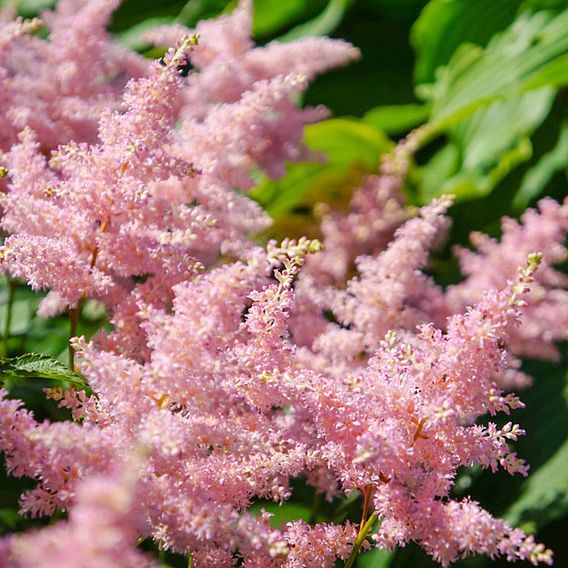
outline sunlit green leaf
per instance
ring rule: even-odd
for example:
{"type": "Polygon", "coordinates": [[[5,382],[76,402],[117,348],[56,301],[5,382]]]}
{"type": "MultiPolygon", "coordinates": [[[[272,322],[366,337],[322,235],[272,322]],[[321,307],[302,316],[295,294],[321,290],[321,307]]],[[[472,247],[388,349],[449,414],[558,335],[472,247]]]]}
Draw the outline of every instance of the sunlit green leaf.
{"type": "Polygon", "coordinates": [[[432,0],[427,5],[413,27],[411,39],[417,53],[417,61],[415,71],[415,76],[417,84],[433,82],[436,70],[449,62],[457,48],[463,43],[472,43],[484,47],[495,33],[507,27],[513,20],[522,0],[477,0],[473,2],[469,0],[432,0]]]}
{"type": "Polygon", "coordinates": [[[388,568],[393,553],[391,553],[383,549],[377,549],[375,548],[367,552],[363,552],[359,557],[357,561],[357,568],[388,568]]]}
{"type": "Polygon", "coordinates": [[[338,205],[344,202],[354,185],[358,184],[365,174],[377,171],[381,154],[393,145],[379,129],[360,121],[345,119],[333,119],[306,127],[305,136],[307,146],[314,151],[321,152],[324,159],[310,163],[290,164],[284,177],[277,181],[265,179],[252,191],[251,195],[262,204],[276,221],[276,229],[280,223],[290,231],[302,228],[304,233],[310,233],[310,219],[305,215],[311,211],[314,204],[321,202],[338,205]]]}
{"type": "Polygon", "coordinates": [[[426,105],[410,104],[405,105],[387,105],[373,108],[364,115],[363,120],[375,126],[390,135],[400,135],[423,123],[428,119],[429,113],[429,109],[426,105]]]}
{"type": "Polygon", "coordinates": [[[553,65],[556,86],[562,84],[562,79],[567,77],[557,69],[562,69],[568,49],[568,10],[558,15],[542,12],[532,15],[524,14],[518,18],[510,28],[492,40],[486,49],[469,45],[462,45],[443,72],[431,92],[432,106],[431,120],[440,127],[447,127],[455,124],[479,109],[516,94],[532,89],[542,87],[543,82],[540,74],[549,66],[553,65]]]}
{"type": "Polygon", "coordinates": [[[255,503],[249,508],[249,512],[259,515],[262,509],[271,514],[270,523],[277,528],[281,528],[285,523],[297,520],[309,521],[312,513],[310,507],[297,502],[287,502],[280,504],[268,501],[264,502],[255,503]]]}
{"type": "Polygon", "coordinates": [[[568,440],[549,460],[536,471],[532,471],[525,485],[521,495],[509,509],[506,514],[507,520],[513,524],[529,529],[533,529],[537,526],[542,526],[549,522],[565,515],[568,511],[568,440]]]}
{"type": "MultiPolygon", "coordinates": [[[[52,8],[56,4],[56,0],[18,0],[14,3],[19,14],[28,17],[38,14],[45,10],[52,8]]],[[[2,6],[3,2],[0,1],[0,7],[2,6]]]]}
{"type": "Polygon", "coordinates": [[[255,35],[265,36],[285,27],[295,22],[305,8],[307,0],[280,0],[276,3],[271,0],[256,0],[254,3],[254,16],[253,27],[255,35]]]}

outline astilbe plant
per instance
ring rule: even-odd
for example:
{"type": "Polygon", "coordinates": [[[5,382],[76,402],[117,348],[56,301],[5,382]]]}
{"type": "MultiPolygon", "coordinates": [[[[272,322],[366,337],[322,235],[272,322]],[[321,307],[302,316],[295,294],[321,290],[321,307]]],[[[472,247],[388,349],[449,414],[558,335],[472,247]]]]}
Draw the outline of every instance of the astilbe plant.
{"type": "Polygon", "coordinates": [[[324,252],[319,241],[301,238],[257,247],[249,237],[269,224],[268,216],[240,190],[251,188],[257,168],[274,177],[284,172],[286,161],[309,156],[302,144],[302,126],[324,116],[322,109],[296,109],[293,98],[317,72],[352,59],[357,53],[347,44],[325,39],[256,48],[250,38],[250,4],[244,1],[231,15],[198,25],[197,34],[180,27],[156,30],[152,40],[178,44],[140,78],[129,83],[118,111],[114,101],[101,115],[97,143],[70,142],[46,158],[42,135],[29,123],[5,157],[10,180],[2,226],[9,235],[2,252],[2,270],[38,289],[50,289],[39,310],[45,317],[66,310],[75,324],[86,299],[96,299],[106,307],[113,329],[90,340],[73,338],[79,368],[91,390],[49,388],[46,394],[72,413],[73,421],[41,422],[5,389],[0,391],[0,443],[9,473],[34,479],[38,485],[21,496],[21,512],[37,517],[68,510],[68,519],[48,528],[0,540],[0,566],[44,566],[47,558],[63,567],[153,565],[135,546],[136,540],[153,539],[161,548],[190,556],[195,566],[332,567],[339,558],[351,567],[360,550],[373,545],[387,549],[415,541],[443,566],[471,553],[551,563],[553,553],[469,500],[450,496],[459,467],[475,465],[527,475],[527,467],[508,445],[525,432],[516,424],[475,423],[480,416],[508,413],[523,405],[515,395],[503,391],[496,381],[516,364],[504,347],[519,355],[553,356],[553,342],[563,337],[559,326],[544,334],[551,310],[565,302],[564,279],[551,267],[565,257],[566,206],[545,201],[519,225],[507,220],[502,243],[477,238],[481,252],[461,252],[466,281],[444,292],[425,272],[430,251],[445,235],[451,198],[442,198],[416,212],[403,204],[402,180],[424,132],[413,133],[384,160],[381,172],[355,193],[347,214],[328,213],[323,220],[324,252]],[[255,515],[247,509],[256,498],[284,502],[292,496],[291,480],[301,476],[329,498],[358,490],[364,498],[360,525],[293,522],[274,529],[266,512],[255,515]],[[496,267],[489,277],[482,268],[487,259],[496,267]],[[538,348],[528,353],[525,345],[537,336],[538,348]],[[200,70],[182,76],[190,63],[200,70]]]}

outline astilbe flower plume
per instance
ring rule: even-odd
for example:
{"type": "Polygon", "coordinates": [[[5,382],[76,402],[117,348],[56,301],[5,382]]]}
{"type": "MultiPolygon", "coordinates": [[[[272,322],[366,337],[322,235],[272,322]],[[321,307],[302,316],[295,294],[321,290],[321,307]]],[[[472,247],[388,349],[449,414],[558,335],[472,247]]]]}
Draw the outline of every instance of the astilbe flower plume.
{"type": "Polygon", "coordinates": [[[406,206],[402,188],[412,152],[416,149],[420,134],[412,133],[382,158],[379,174],[367,177],[359,188],[355,188],[346,212],[335,211],[320,207],[321,218],[320,229],[324,246],[323,252],[309,259],[296,287],[297,301],[291,326],[296,343],[311,348],[318,337],[328,337],[330,332],[337,336],[332,351],[340,354],[345,346],[354,357],[361,350],[358,346],[362,342],[353,334],[346,334],[329,325],[323,313],[331,311],[331,302],[336,293],[356,271],[356,259],[361,256],[374,256],[385,250],[392,239],[397,228],[413,215],[412,208],[406,206]]]}
{"type": "Polygon", "coordinates": [[[98,116],[106,108],[120,108],[123,88],[129,78],[144,75],[149,65],[143,58],[112,41],[105,28],[121,0],[60,0],[54,12],[44,12],[41,20],[5,22],[0,29],[0,152],[7,151],[17,140],[17,134],[25,127],[32,127],[42,148],[48,150],[71,141],[96,141],[98,116]],[[47,40],[33,35],[34,31],[44,24],[50,29],[47,40]]]}
{"type": "Polygon", "coordinates": [[[285,43],[273,42],[263,47],[255,47],[252,38],[252,1],[240,0],[238,7],[229,15],[222,16],[217,19],[200,22],[194,31],[180,25],[159,27],[146,33],[146,39],[154,44],[173,45],[183,36],[194,32],[209,41],[200,43],[190,56],[190,61],[200,72],[190,77],[185,96],[188,103],[184,106],[184,114],[199,120],[204,118],[211,104],[236,102],[259,81],[269,80],[280,75],[300,74],[311,80],[323,72],[358,58],[360,52],[346,41],[323,38],[307,38],[285,43]]]}
{"type": "Polygon", "coordinates": [[[269,247],[267,255],[258,249],[246,263],[237,262],[176,286],[173,313],[151,309],[146,323],[152,355],[145,365],[80,342],[81,368],[96,396],[51,394],[73,409],[77,423],[37,423],[18,403],[5,398],[1,405],[2,446],[10,472],[35,477],[41,472],[41,485],[22,497],[22,510],[47,515],[57,506],[71,509],[79,479],[112,470],[118,458],[144,446],[148,457],[139,473],[145,489],[139,503],[149,524],[142,536],[152,535],[166,549],[193,554],[205,566],[230,565],[236,551],[254,566],[332,566],[336,557],[346,557],[356,537],[354,527],[309,528],[298,523],[276,530],[268,526],[266,516],[254,517],[244,511],[254,496],[284,500],[290,496],[289,479],[309,470],[329,470],[344,490],[361,489],[373,493],[372,508],[383,521],[375,538],[381,547],[416,540],[443,565],[470,551],[548,562],[550,553],[469,501],[453,502],[448,497],[458,466],[474,464],[526,474],[526,466],[509,449],[507,441],[523,433],[518,426],[474,425],[476,416],[519,407],[518,398],[502,394],[491,379],[506,362],[500,343],[517,320],[538,258],[501,292],[492,292],[465,315],[451,318],[447,333],[426,325],[412,345],[401,343],[390,333],[364,370],[340,377],[311,371],[294,362],[295,349],[287,334],[287,319],[295,298],[291,285],[307,253],[318,249],[316,242],[291,242],[269,247]],[[328,531],[335,548],[314,546],[317,531],[328,531]],[[270,279],[270,267],[277,266],[275,284],[270,279]]]}
{"type": "Polygon", "coordinates": [[[368,178],[362,187],[355,191],[347,213],[328,211],[322,219],[321,230],[326,248],[323,254],[310,259],[297,285],[297,300],[292,326],[295,341],[302,346],[303,361],[317,368],[330,363],[331,357],[338,373],[359,366],[373,354],[376,344],[388,329],[395,329],[407,336],[413,335],[418,324],[432,322],[443,329],[450,315],[463,313],[488,291],[503,288],[515,274],[517,268],[532,250],[543,251],[543,265],[528,296],[523,325],[512,330],[508,338],[508,365],[496,378],[502,387],[515,390],[526,386],[533,380],[522,371],[519,356],[558,360],[557,343],[566,340],[568,325],[568,284],[565,275],[554,266],[566,261],[567,203],[560,204],[548,198],[540,201],[536,209],[528,209],[519,221],[507,218],[502,221],[502,238],[494,239],[478,232],[471,234],[471,242],[480,252],[455,246],[465,280],[444,290],[423,274],[429,263],[430,253],[445,240],[449,220],[442,214],[428,219],[429,206],[420,211],[418,219],[411,219],[417,212],[405,206],[401,188],[412,154],[431,134],[426,126],[411,133],[383,158],[380,174],[368,178]]]}
{"type": "Polygon", "coordinates": [[[528,209],[519,221],[509,218],[502,219],[502,237],[498,241],[480,233],[472,233],[471,240],[478,252],[462,248],[455,249],[466,279],[461,283],[448,289],[447,296],[449,308],[454,312],[462,311],[463,307],[476,302],[485,291],[503,286],[507,279],[511,278],[520,259],[534,249],[543,253],[543,265],[536,275],[527,299],[524,324],[515,330],[509,339],[508,345],[513,354],[520,356],[557,360],[559,353],[555,343],[568,339],[568,277],[554,266],[567,260],[566,238],[568,233],[568,199],[562,205],[547,197],[540,201],[536,209],[528,209]]]}
{"type": "MultiPolygon", "coordinates": [[[[1,227],[12,236],[5,243],[3,268],[14,276],[26,280],[35,289],[50,287],[52,291],[39,310],[46,316],[68,309],[79,311],[84,298],[98,299],[110,310],[116,333],[103,339],[106,345],[143,357],[146,351],[138,323],[138,311],[152,305],[162,306],[171,301],[171,287],[177,282],[193,277],[203,264],[210,265],[220,254],[243,255],[250,247],[247,235],[267,227],[268,219],[256,203],[233,190],[251,186],[250,172],[255,165],[274,175],[282,173],[285,159],[302,159],[302,126],[323,116],[319,110],[297,110],[292,102],[292,95],[306,86],[306,78],[288,75],[258,82],[234,104],[213,105],[202,123],[189,118],[176,130],[187,81],[177,70],[197,44],[197,36],[186,36],[181,47],[166,54],[164,66],[156,62],[147,77],[129,83],[124,99],[125,112],[104,112],[99,125],[99,143],[90,145],[71,143],[58,149],[48,164],[41,152],[35,134],[28,129],[21,135],[20,144],[13,147],[7,157],[11,178],[10,192],[4,201],[5,214],[1,227]],[[132,277],[144,280],[134,284],[132,277]]],[[[345,49],[344,60],[352,53],[345,49]]]]}
{"type": "Polygon", "coordinates": [[[286,565],[290,532],[290,566],[300,566],[304,554],[308,558],[316,554],[310,544],[320,530],[327,534],[330,544],[322,553],[324,558],[345,557],[355,536],[352,526],[313,529],[298,522],[279,532],[269,526],[266,516],[256,517],[240,512],[254,496],[281,500],[289,496],[289,479],[305,470],[305,444],[294,436],[294,421],[282,408],[287,398],[270,384],[290,364],[291,350],[279,353],[272,349],[283,329],[286,306],[290,300],[290,283],[305,254],[317,247],[306,240],[270,249],[268,256],[258,250],[247,264],[239,262],[220,268],[190,282],[178,285],[172,314],[153,310],[148,320],[152,357],[146,365],[81,344],[81,366],[96,396],[49,394],[73,409],[78,422],[38,423],[14,401],[2,400],[2,448],[12,474],[33,476],[41,470],[41,484],[22,498],[22,510],[37,514],[50,514],[56,506],[66,509],[73,506],[78,479],[114,470],[120,458],[143,446],[148,455],[139,472],[144,489],[139,498],[143,518],[148,519],[149,526],[137,530],[154,538],[167,549],[194,554],[198,565],[231,565],[231,559],[237,551],[254,566],[286,565]],[[280,284],[269,284],[270,268],[281,263],[285,266],[278,274],[280,284]],[[248,317],[242,322],[243,308],[249,306],[248,317]]]}

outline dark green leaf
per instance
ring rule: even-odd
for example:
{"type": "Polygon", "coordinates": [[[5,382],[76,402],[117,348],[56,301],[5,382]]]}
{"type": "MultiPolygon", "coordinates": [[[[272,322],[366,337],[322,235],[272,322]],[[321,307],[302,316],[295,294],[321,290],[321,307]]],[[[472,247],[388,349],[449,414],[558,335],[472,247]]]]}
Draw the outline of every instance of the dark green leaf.
{"type": "Polygon", "coordinates": [[[315,18],[297,26],[279,38],[280,41],[289,41],[305,37],[314,36],[322,36],[331,34],[341,22],[348,8],[355,0],[329,0],[325,10],[315,18]]]}
{"type": "Polygon", "coordinates": [[[564,170],[567,174],[568,162],[568,123],[564,123],[559,136],[557,144],[551,151],[547,153],[532,167],[526,173],[523,179],[520,187],[515,197],[513,204],[518,210],[522,210],[533,200],[541,195],[555,173],[564,170]]]}

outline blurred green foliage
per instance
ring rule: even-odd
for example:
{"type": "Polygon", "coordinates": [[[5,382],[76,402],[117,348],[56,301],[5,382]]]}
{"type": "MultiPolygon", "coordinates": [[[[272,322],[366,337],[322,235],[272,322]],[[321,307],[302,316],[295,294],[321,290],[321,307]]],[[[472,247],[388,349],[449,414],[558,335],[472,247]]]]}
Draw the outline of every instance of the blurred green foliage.
{"type": "MultiPolygon", "coordinates": [[[[335,117],[306,129],[306,140],[315,157],[309,163],[290,165],[284,178],[274,181],[261,177],[252,194],[276,220],[271,234],[296,236],[318,232],[313,212],[320,202],[326,207],[345,207],[352,190],[366,174],[377,171],[381,155],[412,129],[428,122],[437,133],[415,158],[406,187],[410,201],[419,205],[442,193],[454,193],[459,201],[453,209],[452,243],[464,243],[472,229],[497,234],[501,215],[517,215],[545,194],[562,199],[567,193],[568,153],[568,2],[564,0],[264,0],[254,0],[254,30],[257,43],[326,34],[347,39],[361,49],[361,61],[318,78],[304,98],[305,104],[327,104],[335,117]]],[[[522,396],[528,406],[515,417],[529,433],[516,448],[534,467],[528,480],[474,470],[463,471],[456,485],[456,495],[470,494],[489,510],[534,533],[556,552],[556,566],[568,566],[568,548],[565,539],[568,523],[568,367],[566,358],[557,365],[527,362],[526,369],[536,377],[536,384],[522,396]]],[[[124,0],[115,14],[111,29],[123,43],[142,52],[147,48],[140,39],[141,32],[160,23],[178,22],[190,25],[234,8],[234,0],[124,0]]],[[[39,297],[20,285],[14,292],[12,322],[5,322],[10,287],[4,286],[0,292],[0,325],[10,333],[3,350],[13,356],[35,350],[64,360],[69,325],[64,317],[41,321],[35,314],[39,297]]],[[[325,503],[301,480],[296,480],[292,500],[282,506],[257,502],[252,508],[271,510],[275,526],[299,517],[309,521],[357,519],[360,505],[356,494],[343,502],[325,503]]],[[[367,568],[429,567],[434,565],[415,545],[390,553],[376,550],[360,556],[357,566],[367,568]]],[[[0,473],[0,532],[25,529],[31,524],[16,516],[17,496],[28,482],[6,478],[0,473]]],[[[46,376],[28,381],[19,378],[13,389],[41,417],[60,419],[66,415],[40,395],[46,376]]],[[[79,332],[90,335],[104,323],[104,315],[92,305],[84,311],[79,332]]],[[[447,253],[434,262],[433,273],[444,283],[455,279],[456,270],[447,253]]],[[[13,0],[20,14],[29,17],[54,4],[53,0],[13,0]]],[[[465,567],[502,566],[506,562],[473,557],[458,563],[465,567]]],[[[161,553],[163,565],[182,566],[182,559],[161,553]]]]}

